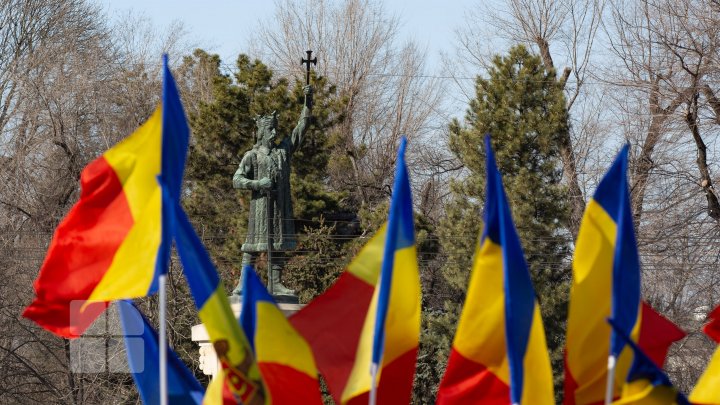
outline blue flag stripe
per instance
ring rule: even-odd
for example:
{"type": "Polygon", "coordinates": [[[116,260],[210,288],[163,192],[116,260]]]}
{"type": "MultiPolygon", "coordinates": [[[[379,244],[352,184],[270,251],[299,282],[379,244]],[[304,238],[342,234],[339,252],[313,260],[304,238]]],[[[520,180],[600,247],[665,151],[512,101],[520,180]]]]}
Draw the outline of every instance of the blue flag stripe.
{"type": "Polygon", "coordinates": [[[206,250],[193,228],[185,212],[181,207],[168,204],[168,209],[176,219],[175,230],[175,239],[182,264],[185,269],[184,274],[190,286],[190,291],[198,309],[201,309],[209,297],[215,292],[220,282],[219,277],[206,250]]]}
{"type": "Polygon", "coordinates": [[[176,83],[168,66],[167,53],[163,58],[163,66],[164,76],[162,94],[162,165],[161,170],[169,189],[170,194],[175,201],[180,200],[182,182],[189,141],[189,128],[176,83]]]}
{"type": "Polygon", "coordinates": [[[595,192],[593,198],[604,210],[612,219],[616,224],[619,223],[620,214],[619,209],[622,203],[622,197],[618,190],[618,186],[622,183],[626,177],[625,166],[626,168],[628,148],[627,144],[620,152],[605,175],[601,180],[595,192]]]}
{"type": "Polygon", "coordinates": [[[487,181],[486,190],[486,230],[485,234],[502,247],[505,297],[505,324],[506,342],[510,373],[510,391],[512,403],[521,403],[524,381],[524,361],[527,350],[535,309],[535,293],[519,238],[516,231],[500,174],[497,167],[489,136],[485,136],[487,181]],[[499,239],[494,240],[493,236],[499,239]]]}
{"type": "Polygon", "coordinates": [[[413,213],[410,184],[405,159],[405,154],[407,139],[402,137],[396,163],[396,171],[387,229],[383,261],[380,274],[378,300],[374,331],[372,355],[372,363],[379,366],[383,354],[385,335],[385,325],[390,295],[395,254],[397,250],[413,246],[415,242],[414,232],[413,213]]]}
{"type": "MultiPolygon", "coordinates": [[[[161,172],[162,182],[168,187],[168,191],[173,201],[179,202],[181,189],[189,141],[189,129],[186,117],[175,81],[168,67],[168,57],[166,53],[163,57],[162,113],[162,121],[161,172]]],[[[161,212],[162,218],[161,241],[157,258],[155,272],[148,294],[156,292],[158,288],[158,275],[167,273],[172,236],[169,229],[173,218],[167,215],[167,210],[161,212]]],[[[164,195],[162,205],[169,204],[164,195]]]]}
{"type": "MultiPolygon", "coordinates": [[[[143,403],[148,404],[160,404],[159,375],[159,352],[158,335],[148,321],[131,302],[122,300],[116,302],[122,325],[129,366],[143,403]]],[[[167,376],[169,401],[173,404],[200,404],[204,394],[204,390],[192,373],[183,363],[174,351],[168,348],[168,372],[167,376]]]]}
{"type": "MultiPolygon", "coordinates": [[[[611,171],[602,182],[605,187],[597,189],[594,199],[600,203],[617,224],[617,233],[615,243],[612,284],[612,317],[622,330],[631,331],[637,322],[641,299],[640,272],[640,264],[631,209],[629,187],[627,179],[627,172],[629,148],[626,144],[611,167],[611,171]],[[617,205],[611,207],[610,203],[617,205]]],[[[611,336],[610,353],[615,356],[619,356],[625,346],[625,341],[613,332],[611,336]]]]}
{"type": "Polygon", "coordinates": [[[652,386],[664,386],[673,388],[677,393],[675,400],[678,405],[691,405],[686,397],[678,390],[674,387],[669,378],[642,350],[630,337],[626,330],[621,327],[619,323],[612,319],[607,319],[608,322],[619,339],[623,340],[625,344],[629,345],[634,353],[634,359],[626,380],[629,382],[646,379],[652,386]]]}
{"type": "Polygon", "coordinates": [[[255,337],[257,325],[257,302],[269,302],[276,305],[274,300],[265,287],[252,266],[246,265],[243,269],[242,292],[243,290],[240,318],[240,323],[252,348],[253,352],[256,352],[255,341],[255,337]]]}

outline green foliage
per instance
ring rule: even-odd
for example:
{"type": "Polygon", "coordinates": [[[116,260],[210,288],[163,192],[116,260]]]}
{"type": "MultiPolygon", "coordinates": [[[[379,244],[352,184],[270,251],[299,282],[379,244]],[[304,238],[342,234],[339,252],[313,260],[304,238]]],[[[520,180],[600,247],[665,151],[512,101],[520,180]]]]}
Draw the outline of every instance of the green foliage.
{"type": "Polygon", "coordinates": [[[444,374],[454,334],[459,305],[448,302],[443,310],[422,310],[420,345],[413,392],[413,404],[434,404],[437,395],[438,383],[444,374]]]}
{"type": "Polygon", "coordinates": [[[362,210],[353,216],[355,220],[350,223],[339,221],[328,221],[321,215],[316,227],[306,226],[298,235],[298,247],[289,261],[287,267],[287,273],[288,284],[299,292],[300,302],[304,303],[319,295],[332,285],[345,268],[374,233],[387,219],[389,205],[385,203],[380,205],[374,210],[362,210]]]}
{"type": "Polygon", "coordinates": [[[540,59],[521,46],[511,48],[508,55],[495,57],[486,79],[478,78],[476,84],[476,98],[471,101],[464,124],[454,121],[450,126],[450,148],[464,166],[467,175],[451,184],[452,199],[446,209],[446,216],[438,231],[447,260],[442,272],[455,292],[444,313],[430,327],[430,335],[437,339],[448,330],[454,330],[460,313],[455,306],[461,302],[468,283],[474,250],[482,227],[482,213],[485,196],[485,156],[483,141],[485,134],[490,134],[498,165],[510,203],[513,216],[525,253],[541,307],[556,379],[556,391],[560,394],[562,371],[562,350],[564,343],[564,326],[570,277],[567,232],[568,211],[561,181],[561,164],[558,146],[562,137],[569,129],[565,98],[553,71],[545,69],[540,59]]]}
{"type": "Polygon", "coordinates": [[[299,235],[298,248],[293,257],[287,265],[287,283],[297,289],[300,302],[306,303],[326,290],[339,276],[352,257],[352,253],[347,251],[349,239],[339,238],[336,234],[337,225],[328,225],[322,217],[317,228],[306,227],[299,235]]]}

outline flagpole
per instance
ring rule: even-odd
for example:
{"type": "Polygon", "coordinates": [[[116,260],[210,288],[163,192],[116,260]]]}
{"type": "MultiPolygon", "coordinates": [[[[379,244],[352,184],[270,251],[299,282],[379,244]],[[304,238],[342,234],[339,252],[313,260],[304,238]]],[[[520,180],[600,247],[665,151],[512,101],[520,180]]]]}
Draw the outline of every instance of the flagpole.
{"type": "Polygon", "coordinates": [[[371,373],[371,382],[370,391],[368,399],[368,405],[376,405],[377,399],[377,377],[379,368],[377,363],[372,363],[370,371],[371,373]]]}
{"type": "Polygon", "coordinates": [[[614,385],[616,366],[616,360],[615,356],[611,354],[608,358],[608,369],[606,386],[605,401],[605,405],[611,405],[613,400],[614,389],[614,385]]]}
{"type": "Polygon", "coordinates": [[[160,405],[168,405],[167,369],[167,350],[166,327],[166,274],[161,274],[159,277],[159,346],[160,377],[160,405]]]}

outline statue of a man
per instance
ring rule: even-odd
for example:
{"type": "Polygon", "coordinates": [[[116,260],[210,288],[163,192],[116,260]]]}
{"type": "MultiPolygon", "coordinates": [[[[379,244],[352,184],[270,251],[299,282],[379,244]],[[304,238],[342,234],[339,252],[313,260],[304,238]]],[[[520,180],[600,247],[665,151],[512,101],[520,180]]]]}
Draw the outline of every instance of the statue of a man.
{"type": "MultiPolygon", "coordinates": [[[[268,277],[269,289],[273,295],[295,297],[294,291],[281,284],[281,277],[286,252],[295,248],[296,244],[290,185],[290,163],[293,152],[299,147],[311,121],[312,89],[309,85],[304,87],[305,101],[299,120],[290,137],[282,137],[277,134],[277,112],[256,118],[257,134],[256,143],[252,149],[245,153],[233,178],[233,188],[251,190],[250,212],[246,240],[242,247],[243,254],[242,265],[254,263],[260,253],[268,253],[268,242],[272,240],[268,277]]],[[[241,281],[232,293],[236,295],[242,295],[241,281]]]]}

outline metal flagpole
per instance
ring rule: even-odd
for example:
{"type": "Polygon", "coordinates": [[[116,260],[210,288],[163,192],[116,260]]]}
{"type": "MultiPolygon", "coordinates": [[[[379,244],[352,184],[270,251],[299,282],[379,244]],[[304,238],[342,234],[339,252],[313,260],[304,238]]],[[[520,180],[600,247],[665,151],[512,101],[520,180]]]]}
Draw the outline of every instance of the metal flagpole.
{"type": "Polygon", "coordinates": [[[611,354],[608,358],[608,369],[606,386],[605,401],[605,405],[610,405],[613,400],[614,387],[614,383],[616,367],[616,358],[611,354]]]}
{"type": "Polygon", "coordinates": [[[159,340],[160,382],[160,405],[168,405],[167,367],[167,350],[166,327],[166,274],[161,274],[159,277],[159,340]]]}
{"type": "Polygon", "coordinates": [[[379,365],[374,362],[371,366],[371,384],[368,402],[369,405],[376,405],[377,401],[377,380],[379,365]]]}

